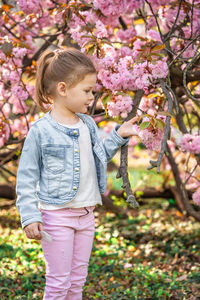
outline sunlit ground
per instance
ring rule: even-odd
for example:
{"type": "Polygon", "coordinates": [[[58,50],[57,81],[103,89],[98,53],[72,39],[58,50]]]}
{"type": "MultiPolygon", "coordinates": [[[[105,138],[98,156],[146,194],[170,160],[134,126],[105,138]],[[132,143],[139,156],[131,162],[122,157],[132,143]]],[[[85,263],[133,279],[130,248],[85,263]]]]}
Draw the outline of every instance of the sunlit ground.
{"type": "MultiPolygon", "coordinates": [[[[183,299],[190,300],[200,298],[200,224],[191,217],[186,217],[177,210],[174,199],[158,199],[139,199],[140,207],[136,209],[129,208],[127,219],[122,214],[117,216],[112,212],[107,212],[104,206],[96,206],[95,213],[96,232],[89,266],[88,275],[83,294],[83,300],[102,299],[136,299],[140,300],[145,299],[183,299]]],[[[45,285],[45,266],[40,241],[28,239],[21,228],[18,212],[14,206],[9,209],[1,209],[0,214],[0,300],[19,299],[42,299],[45,285]]],[[[158,186],[162,184],[162,177],[153,170],[148,175],[146,169],[137,168],[130,170],[131,181],[134,187],[142,187],[142,183],[147,186],[158,186]]],[[[121,189],[121,181],[115,179],[116,170],[108,175],[109,186],[116,189],[121,189]]],[[[121,206],[122,211],[128,207],[124,199],[120,199],[112,196],[115,205],[121,206]]]]}
{"type": "MultiPolygon", "coordinates": [[[[182,299],[197,299],[191,296],[200,296],[200,224],[191,217],[186,218],[177,211],[168,200],[160,199],[154,201],[150,198],[138,211],[130,210],[128,219],[124,219],[122,215],[117,218],[114,213],[106,212],[104,207],[96,207],[95,212],[96,231],[86,284],[84,288],[84,299],[182,299]]],[[[22,230],[19,223],[19,217],[14,206],[8,210],[2,210],[0,217],[1,224],[0,235],[0,270],[1,274],[0,281],[0,289],[1,299],[42,299],[45,282],[44,272],[45,268],[41,246],[39,241],[27,239],[22,230]]],[[[115,204],[119,205],[123,201],[123,207],[127,206],[124,200],[114,199],[115,204]]]]}

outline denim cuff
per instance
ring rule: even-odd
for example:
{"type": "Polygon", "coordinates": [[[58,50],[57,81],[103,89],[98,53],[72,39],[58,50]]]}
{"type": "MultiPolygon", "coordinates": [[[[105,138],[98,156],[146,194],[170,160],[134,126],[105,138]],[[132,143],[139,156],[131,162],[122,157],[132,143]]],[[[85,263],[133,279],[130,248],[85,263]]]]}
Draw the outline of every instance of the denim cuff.
{"type": "Polygon", "coordinates": [[[27,219],[24,221],[23,220],[21,221],[22,229],[24,229],[24,227],[30,224],[34,223],[39,222],[43,224],[43,222],[42,217],[37,216],[39,217],[37,217],[33,216],[35,217],[31,217],[27,219]]]}
{"type": "Polygon", "coordinates": [[[131,137],[128,137],[124,138],[119,135],[117,131],[120,127],[122,125],[117,124],[114,128],[112,132],[113,137],[119,144],[119,146],[127,146],[129,142],[130,138],[131,137]]]}

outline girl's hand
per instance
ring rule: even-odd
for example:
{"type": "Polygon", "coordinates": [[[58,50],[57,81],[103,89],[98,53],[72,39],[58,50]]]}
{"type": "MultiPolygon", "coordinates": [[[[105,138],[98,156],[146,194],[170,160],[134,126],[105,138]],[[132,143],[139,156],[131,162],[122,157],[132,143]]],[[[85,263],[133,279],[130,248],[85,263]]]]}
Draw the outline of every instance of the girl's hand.
{"type": "Polygon", "coordinates": [[[134,123],[140,119],[138,118],[140,117],[136,116],[134,117],[128,121],[123,123],[117,131],[117,132],[120,136],[124,138],[126,137],[133,136],[133,135],[136,136],[138,135],[136,131],[133,126],[134,123]]]}
{"type": "Polygon", "coordinates": [[[45,230],[43,228],[43,224],[39,222],[35,222],[35,223],[30,224],[24,227],[24,230],[26,234],[27,238],[39,240],[43,239],[42,238],[42,237],[40,233],[41,230],[45,230]]]}

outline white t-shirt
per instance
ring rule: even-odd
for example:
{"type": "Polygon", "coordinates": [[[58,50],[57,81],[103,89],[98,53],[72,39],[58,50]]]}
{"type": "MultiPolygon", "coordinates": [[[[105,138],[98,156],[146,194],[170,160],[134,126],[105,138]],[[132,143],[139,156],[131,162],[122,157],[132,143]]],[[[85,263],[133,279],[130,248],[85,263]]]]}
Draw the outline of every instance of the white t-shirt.
{"type": "Polygon", "coordinates": [[[58,209],[68,207],[77,208],[87,206],[93,206],[97,204],[102,205],[102,201],[101,196],[99,189],[98,184],[96,169],[92,148],[90,133],[88,128],[86,124],[79,118],[79,122],[75,124],[71,125],[67,125],[58,123],[64,126],[71,128],[79,128],[80,134],[78,138],[79,139],[80,153],[80,182],[78,190],[76,195],[74,199],[68,203],[60,205],[44,204],[39,199],[39,208],[43,209],[50,210],[58,209]]]}

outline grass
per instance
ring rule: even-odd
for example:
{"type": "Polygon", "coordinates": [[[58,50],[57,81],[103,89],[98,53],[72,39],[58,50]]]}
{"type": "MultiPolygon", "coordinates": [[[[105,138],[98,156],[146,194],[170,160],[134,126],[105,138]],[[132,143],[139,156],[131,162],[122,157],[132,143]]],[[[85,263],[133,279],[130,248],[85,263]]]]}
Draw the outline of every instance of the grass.
{"type": "MultiPolygon", "coordinates": [[[[136,210],[130,208],[128,212],[128,218],[124,218],[122,214],[117,217],[114,213],[106,211],[105,206],[97,206],[95,210],[95,219],[96,229],[92,252],[90,259],[87,281],[84,287],[83,300],[102,299],[122,300],[127,299],[137,300],[150,299],[193,300],[200,296],[200,224],[191,217],[187,217],[178,211],[172,199],[143,199],[143,204],[136,210]]],[[[27,239],[21,227],[18,211],[13,206],[8,209],[1,209],[0,216],[0,299],[5,300],[31,299],[42,300],[45,284],[45,267],[43,254],[40,241],[27,239]]],[[[138,170],[132,173],[136,185],[145,176],[144,171],[138,170]]],[[[115,171],[109,174],[109,180],[113,183],[114,188],[121,188],[120,180],[115,180],[115,171]]],[[[113,200],[115,205],[127,208],[127,204],[124,199],[119,199],[113,196],[113,200]]],[[[160,175],[151,173],[151,182],[162,183],[160,175]]]]}
{"type": "MultiPolygon", "coordinates": [[[[95,208],[96,232],[89,267],[87,280],[84,289],[84,299],[185,299],[195,296],[200,296],[200,224],[191,217],[187,218],[179,213],[168,201],[163,199],[158,206],[158,201],[150,201],[137,211],[130,209],[128,218],[124,219],[122,215],[117,217],[114,213],[106,212],[104,206],[95,208]]],[[[42,249],[39,241],[27,239],[20,226],[18,213],[14,206],[8,210],[2,210],[0,218],[4,217],[4,221],[1,226],[0,249],[0,289],[1,299],[42,299],[45,282],[44,274],[45,269],[42,249]]],[[[114,199],[116,205],[124,200],[114,199]]]]}

